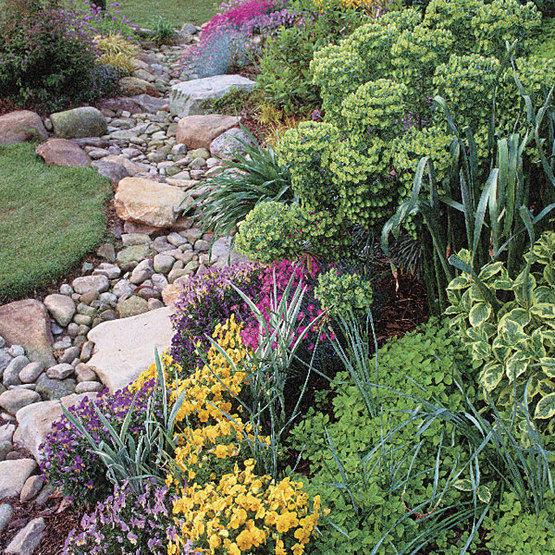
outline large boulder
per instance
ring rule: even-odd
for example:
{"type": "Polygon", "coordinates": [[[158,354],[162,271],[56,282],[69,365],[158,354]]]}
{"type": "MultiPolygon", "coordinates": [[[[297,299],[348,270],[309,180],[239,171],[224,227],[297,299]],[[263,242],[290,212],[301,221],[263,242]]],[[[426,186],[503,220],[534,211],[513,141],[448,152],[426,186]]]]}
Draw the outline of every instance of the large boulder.
{"type": "Polygon", "coordinates": [[[220,75],[216,76],[182,82],[173,86],[170,93],[170,100],[169,105],[170,111],[173,115],[182,116],[196,115],[205,113],[205,109],[200,106],[202,102],[208,100],[214,100],[220,98],[233,89],[239,89],[249,91],[254,88],[255,82],[249,79],[239,75],[220,75]]]}
{"type": "Polygon", "coordinates": [[[220,267],[243,263],[248,261],[247,257],[238,253],[232,245],[232,237],[227,236],[217,239],[211,246],[209,263],[213,266],[220,267]]]}
{"type": "Polygon", "coordinates": [[[50,115],[55,134],[59,137],[69,139],[76,138],[98,137],[107,134],[107,123],[105,118],[99,110],[93,107],[81,107],[74,109],[56,113],[50,115]]]}
{"type": "Polygon", "coordinates": [[[49,137],[44,125],[39,115],[31,111],[23,110],[21,111],[16,111],[0,116],[0,144],[17,143],[35,139],[45,140],[49,137]]]}
{"type": "Polygon", "coordinates": [[[0,335],[13,344],[23,345],[32,361],[43,362],[47,368],[56,363],[52,353],[52,339],[49,316],[46,307],[39,301],[32,299],[25,299],[0,306],[0,335]]]}
{"type": "Polygon", "coordinates": [[[11,497],[18,496],[21,492],[26,481],[29,477],[37,468],[37,463],[32,459],[20,459],[16,460],[8,460],[0,462],[0,501],[11,497]]]}
{"type": "Polygon", "coordinates": [[[84,398],[88,397],[92,399],[96,398],[96,394],[92,393],[77,395],[68,395],[59,400],[45,401],[29,405],[21,409],[15,414],[18,422],[18,427],[13,436],[14,444],[20,448],[26,449],[34,456],[36,460],[40,461],[42,457],[42,453],[39,447],[44,442],[47,435],[52,429],[52,424],[62,416],[62,410],[61,405],[67,408],[79,404],[84,398]]]}
{"type": "Polygon", "coordinates": [[[36,149],[36,153],[43,158],[47,165],[82,167],[89,167],[91,163],[89,155],[74,142],[68,139],[54,138],[40,145],[36,149]]]}
{"type": "Polygon", "coordinates": [[[6,555],[25,555],[34,553],[40,544],[46,530],[46,524],[43,517],[39,517],[29,521],[24,528],[20,530],[7,547],[5,551],[6,555]]]}
{"type": "Polygon", "coordinates": [[[132,221],[160,228],[169,227],[174,224],[178,216],[188,204],[183,203],[186,197],[186,193],[177,187],[142,178],[127,177],[119,182],[115,196],[114,203],[117,216],[124,221],[132,221]]]}
{"type": "Polygon", "coordinates": [[[119,86],[120,90],[123,95],[132,97],[138,95],[146,94],[152,97],[159,97],[160,93],[154,85],[143,79],[136,77],[129,76],[127,77],[123,77],[119,82],[119,86]]]}
{"type": "Polygon", "coordinates": [[[204,148],[209,149],[211,142],[223,133],[239,124],[240,118],[226,115],[212,114],[206,115],[191,115],[180,119],[177,125],[176,134],[176,142],[185,144],[190,149],[204,148]]]}
{"type": "Polygon", "coordinates": [[[135,316],[101,323],[89,332],[88,339],[95,343],[93,355],[87,364],[94,370],[100,379],[109,389],[111,393],[126,386],[135,381],[142,372],[146,370],[154,360],[154,350],[156,346],[160,353],[170,345],[173,333],[170,317],[173,311],[169,308],[164,307],[135,316]]]}

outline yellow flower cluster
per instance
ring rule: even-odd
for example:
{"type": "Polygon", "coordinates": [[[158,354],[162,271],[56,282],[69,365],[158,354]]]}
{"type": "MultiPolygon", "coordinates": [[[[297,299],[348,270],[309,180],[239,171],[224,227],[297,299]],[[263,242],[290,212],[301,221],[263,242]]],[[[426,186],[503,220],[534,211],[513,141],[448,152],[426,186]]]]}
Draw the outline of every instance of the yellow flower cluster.
{"type": "MultiPolygon", "coordinates": [[[[187,541],[192,540],[196,552],[206,555],[268,553],[301,555],[319,519],[320,498],[315,498],[311,506],[309,496],[302,491],[302,484],[287,478],[276,484],[269,476],[258,476],[255,472],[255,462],[252,458],[241,462],[245,457],[247,442],[271,443],[267,437],[255,437],[251,425],[242,421],[240,403],[235,400],[248,380],[247,367],[249,356],[240,336],[241,326],[233,317],[215,329],[213,337],[218,346],[212,346],[207,355],[207,363],[189,376],[166,354],[161,358],[171,401],[175,402],[184,393],[184,399],[176,418],[178,437],[173,467],[165,481],[177,495],[173,509],[176,524],[181,533],[168,545],[168,555],[176,555],[182,552],[187,541]]],[[[156,377],[155,364],[141,375],[132,387],[137,390],[156,377]]]]}
{"type": "Polygon", "coordinates": [[[319,518],[320,500],[318,496],[314,498],[312,512],[309,504],[310,498],[302,489],[302,484],[285,479],[276,484],[267,476],[259,476],[254,473],[255,460],[249,459],[244,462],[243,471],[236,462],[233,471],[224,475],[217,481],[209,482],[203,486],[195,483],[181,490],[181,497],[175,501],[173,511],[181,523],[182,539],[178,538],[168,546],[168,555],[178,555],[186,539],[191,539],[197,551],[204,555],[240,555],[244,553],[268,553],[302,555],[319,518]]]}

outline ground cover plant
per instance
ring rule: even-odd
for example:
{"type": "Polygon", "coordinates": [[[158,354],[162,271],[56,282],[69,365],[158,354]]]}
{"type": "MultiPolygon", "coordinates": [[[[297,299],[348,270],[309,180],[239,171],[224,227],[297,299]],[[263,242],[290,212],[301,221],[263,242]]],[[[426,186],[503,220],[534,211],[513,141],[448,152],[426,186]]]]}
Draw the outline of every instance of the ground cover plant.
{"type": "Polygon", "coordinates": [[[0,248],[0,299],[5,300],[31,293],[46,284],[55,281],[72,269],[99,244],[105,233],[105,204],[111,193],[109,182],[92,169],[48,167],[35,154],[33,144],[0,145],[0,196],[3,208],[0,230],[3,239],[0,248]],[[12,172],[14,167],[20,168],[17,173],[12,172]]]}

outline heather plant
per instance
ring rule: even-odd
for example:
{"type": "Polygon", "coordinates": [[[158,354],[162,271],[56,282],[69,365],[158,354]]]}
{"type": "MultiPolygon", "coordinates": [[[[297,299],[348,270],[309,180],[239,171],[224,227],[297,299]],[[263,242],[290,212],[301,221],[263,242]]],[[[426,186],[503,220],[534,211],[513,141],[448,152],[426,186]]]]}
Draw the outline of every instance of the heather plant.
{"type": "MultiPolygon", "coordinates": [[[[113,492],[104,500],[98,503],[92,512],[83,515],[78,528],[73,530],[66,539],[63,552],[68,555],[87,554],[140,553],[148,552],[157,555],[165,555],[168,543],[175,532],[175,527],[171,512],[171,501],[168,495],[168,486],[162,487],[151,481],[143,493],[138,494],[127,483],[115,486],[113,492]]],[[[191,541],[183,546],[182,554],[195,555],[191,541]]]]}
{"type": "Polygon", "coordinates": [[[45,111],[55,111],[96,98],[99,93],[94,87],[95,67],[95,47],[86,27],[82,24],[75,24],[73,14],[60,10],[33,12],[16,20],[5,12],[0,19],[0,27],[3,37],[0,47],[0,87],[2,98],[19,106],[35,107],[45,111]]]}

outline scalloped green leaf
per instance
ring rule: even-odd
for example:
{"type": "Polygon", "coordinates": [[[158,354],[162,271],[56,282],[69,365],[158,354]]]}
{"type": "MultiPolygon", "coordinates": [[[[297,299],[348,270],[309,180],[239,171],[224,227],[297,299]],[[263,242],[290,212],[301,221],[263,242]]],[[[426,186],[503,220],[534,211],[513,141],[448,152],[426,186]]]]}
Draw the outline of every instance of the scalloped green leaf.
{"type": "Polygon", "coordinates": [[[504,368],[501,364],[494,362],[489,362],[485,364],[479,378],[480,384],[489,392],[493,391],[497,386],[500,382],[503,377],[504,373],[504,368]]]}
{"type": "Polygon", "coordinates": [[[477,493],[478,499],[482,502],[486,504],[488,504],[491,500],[491,493],[490,489],[486,486],[481,484],[478,488],[477,493]]]}
{"type": "Polygon", "coordinates": [[[537,405],[535,412],[534,417],[538,419],[548,419],[552,418],[555,414],[555,393],[552,393],[540,399],[537,405]]]}
{"type": "Polygon", "coordinates": [[[555,378],[555,357],[542,357],[539,361],[541,365],[542,370],[547,376],[551,378],[555,378]]]}
{"type": "Polygon", "coordinates": [[[504,267],[502,262],[494,262],[496,263],[489,264],[482,269],[479,274],[479,278],[483,281],[489,280],[495,275],[502,271],[504,267]]]}
{"type": "Polygon", "coordinates": [[[472,327],[477,327],[484,323],[490,316],[492,312],[492,309],[490,305],[486,303],[477,303],[471,308],[469,315],[469,321],[472,327]]]}
{"type": "Polygon", "coordinates": [[[530,359],[522,352],[518,351],[511,357],[507,360],[506,365],[506,374],[510,382],[516,379],[521,375],[526,372],[530,362],[530,359]]]}
{"type": "Polygon", "coordinates": [[[540,318],[545,319],[555,319],[555,304],[551,303],[538,303],[531,307],[532,314],[540,318]]]}
{"type": "Polygon", "coordinates": [[[458,490],[460,491],[464,491],[469,492],[473,490],[473,486],[471,481],[468,479],[459,479],[454,482],[453,487],[458,490]]]}

